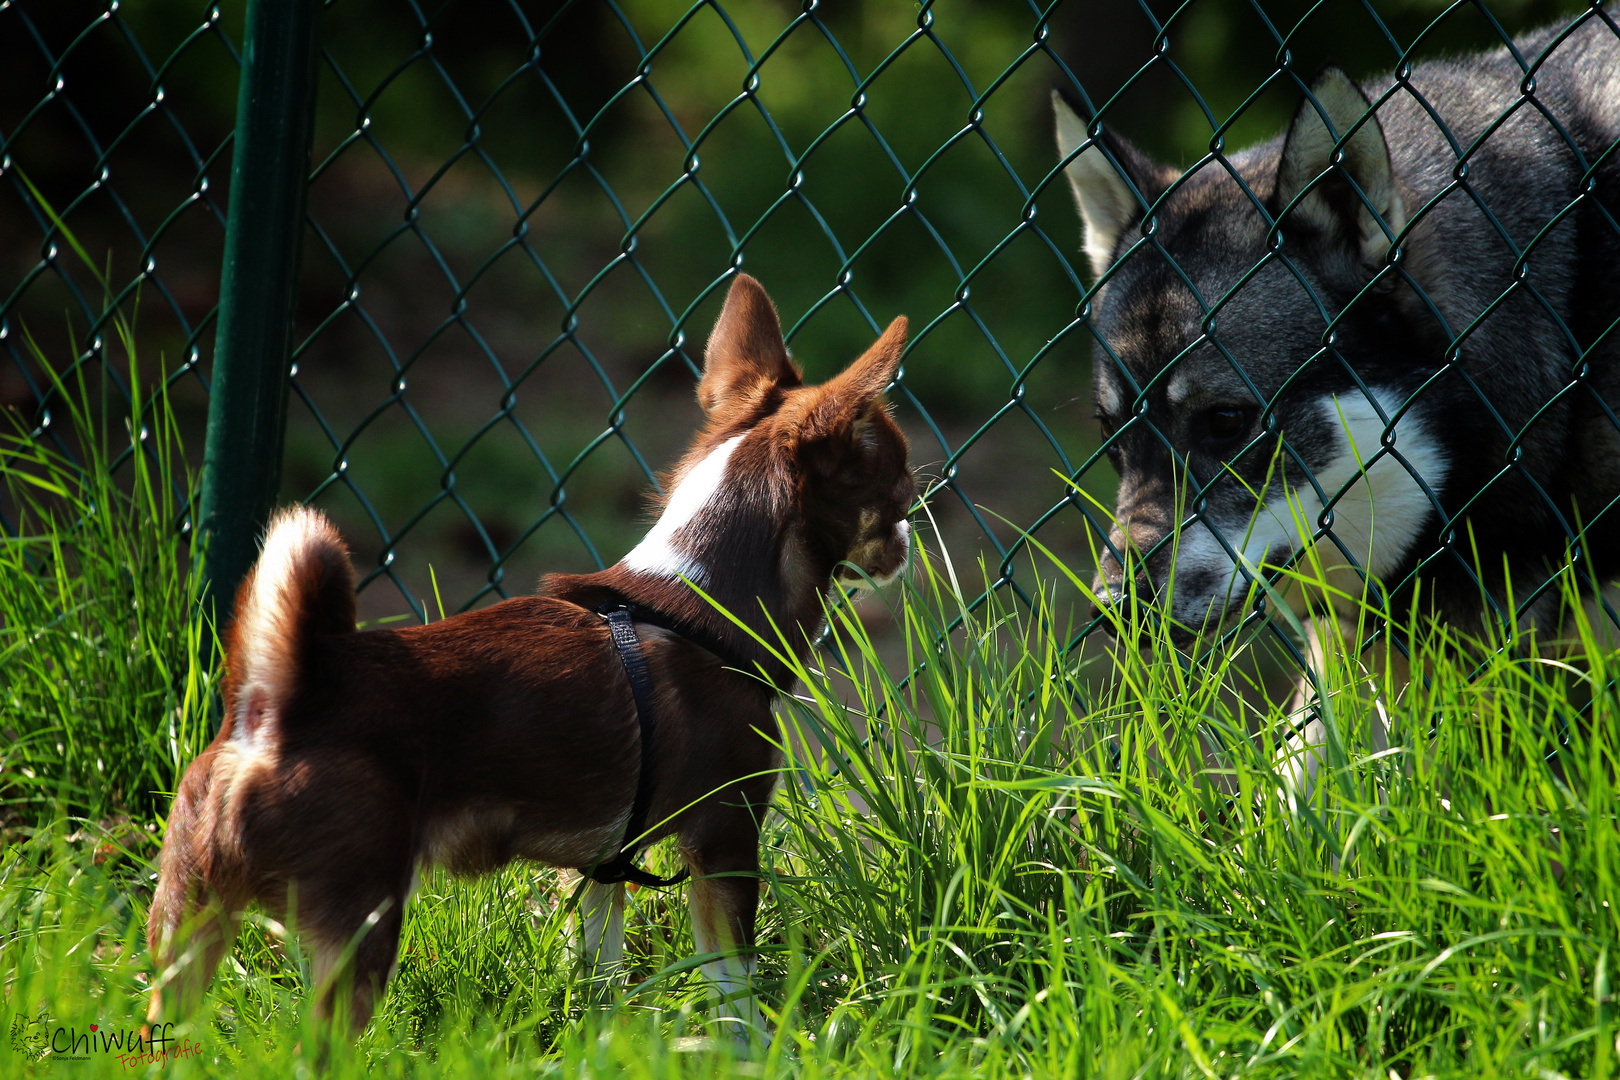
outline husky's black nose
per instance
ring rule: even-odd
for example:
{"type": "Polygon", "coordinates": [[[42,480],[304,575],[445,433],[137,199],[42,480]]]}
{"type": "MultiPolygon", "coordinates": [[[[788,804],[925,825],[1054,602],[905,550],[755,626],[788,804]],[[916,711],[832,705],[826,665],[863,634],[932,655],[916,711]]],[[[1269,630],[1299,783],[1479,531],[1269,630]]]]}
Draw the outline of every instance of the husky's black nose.
{"type": "Polygon", "coordinates": [[[1099,598],[1086,603],[1084,617],[1087,624],[1097,623],[1101,619],[1101,629],[1107,630],[1110,624],[1119,621],[1119,617],[1111,614],[1118,608],[1129,601],[1101,602],[1099,598]]]}
{"type": "Polygon", "coordinates": [[[1091,591],[1093,599],[1087,606],[1087,622],[1093,622],[1101,618],[1106,623],[1129,623],[1132,619],[1132,608],[1139,603],[1152,608],[1157,604],[1157,589],[1150,575],[1144,572],[1128,583],[1123,577],[1115,578],[1100,573],[1095,580],[1091,591]]]}
{"type": "Polygon", "coordinates": [[[1092,599],[1085,607],[1086,622],[1118,641],[1134,640],[1139,647],[1147,648],[1166,637],[1178,648],[1188,647],[1198,639],[1198,629],[1179,622],[1172,613],[1168,595],[1150,573],[1144,570],[1129,583],[1099,575],[1093,584],[1092,599]]]}

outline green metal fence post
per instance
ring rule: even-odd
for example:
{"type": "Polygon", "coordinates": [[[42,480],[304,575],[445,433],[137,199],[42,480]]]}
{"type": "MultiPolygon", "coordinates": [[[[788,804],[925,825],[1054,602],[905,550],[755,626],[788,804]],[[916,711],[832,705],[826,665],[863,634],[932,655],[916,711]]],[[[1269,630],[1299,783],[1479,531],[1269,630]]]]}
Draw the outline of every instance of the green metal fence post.
{"type": "Polygon", "coordinates": [[[225,611],[252,562],[279,485],[288,389],[288,369],[310,159],[319,0],[248,0],[214,365],[206,435],[199,515],[206,550],[202,577],[204,612],[225,611]]]}

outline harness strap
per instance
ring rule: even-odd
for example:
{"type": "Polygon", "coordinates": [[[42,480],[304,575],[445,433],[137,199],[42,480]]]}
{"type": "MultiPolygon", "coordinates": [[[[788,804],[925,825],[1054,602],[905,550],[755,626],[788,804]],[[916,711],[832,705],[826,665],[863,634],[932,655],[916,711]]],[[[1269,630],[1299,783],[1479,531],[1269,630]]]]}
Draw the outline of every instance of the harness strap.
{"type": "Polygon", "coordinates": [[[581,871],[601,885],[627,881],[640,885],[658,888],[673,886],[688,878],[687,868],[668,878],[656,876],[633,865],[640,848],[633,843],[644,833],[651,802],[656,742],[656,718],[652,680],[635,628],[634,608],[621,604],[609,604],[598,612],[608,621],[611,637],[627,675],[640,726],[640,773],[634,800],[620,849],[613,859],[581,871]]]}

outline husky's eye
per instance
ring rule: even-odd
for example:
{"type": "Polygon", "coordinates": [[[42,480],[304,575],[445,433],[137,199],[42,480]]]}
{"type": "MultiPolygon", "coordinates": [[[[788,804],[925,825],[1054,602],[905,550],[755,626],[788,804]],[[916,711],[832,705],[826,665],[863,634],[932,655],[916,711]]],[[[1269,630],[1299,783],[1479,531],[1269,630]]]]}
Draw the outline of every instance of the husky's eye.
{"type": "Polygon", "coordinates": [[[1253,410],[1247,407],[1229,406],[1219,406],[1201,411],[1195,419],[1194,434],[1202,442],[1209,445],[1211,449],[1227,449],[1229,444],[1247,432],[1252,422],[1253,410]]]}

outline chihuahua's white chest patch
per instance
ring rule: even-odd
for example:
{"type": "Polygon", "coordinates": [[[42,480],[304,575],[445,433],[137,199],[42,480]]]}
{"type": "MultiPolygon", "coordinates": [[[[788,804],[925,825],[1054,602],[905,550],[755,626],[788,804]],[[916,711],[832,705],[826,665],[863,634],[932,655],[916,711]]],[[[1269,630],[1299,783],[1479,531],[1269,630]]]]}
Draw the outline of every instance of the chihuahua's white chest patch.
{"type": "Polygon", "coordinates": [[[702,587],[708,586],[708,570],[683,548],[677,534],[698,516],[722,486],[730,456],[747,433],[730,438],[716,447],[680,480],[655,525],[636,547],[624,558],[623,564],[632,570],[674,578],[684,578],[702,587]]]}

